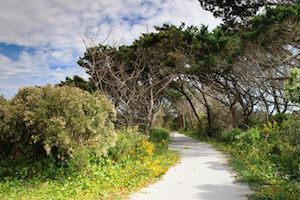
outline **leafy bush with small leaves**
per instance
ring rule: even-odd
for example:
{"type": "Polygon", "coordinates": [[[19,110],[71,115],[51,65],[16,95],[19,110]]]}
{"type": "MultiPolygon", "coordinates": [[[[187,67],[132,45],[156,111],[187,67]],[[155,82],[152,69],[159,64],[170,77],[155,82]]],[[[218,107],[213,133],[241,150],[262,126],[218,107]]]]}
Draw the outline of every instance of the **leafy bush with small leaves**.
{"type": "Polygon", "coordinates": [[[57,87],[47,86],[45,87],[36,87],[22,88],[19,92],[9,103],[11,108],[10,111],[5,113],[6,125],[8,127],[4,132],[5,138],[1,137],[1,142],[8,143],[11,148],[7,155],[13,160],[17,160],[21,158],[30,159],[30,160],[48,157],[53,157],[59,161],[74,157],[76,150],[86,147],[92,150],[99,156],[105,155],[107,151],[114,143],[116,139],[113,122],[115,119],[115,111],[113,106],[103,95],[95,94],[94,95],[74,87],[57,87]]]}
{"type": "Polygon", "coordinates": [[[236,136],[235,137],[237,140],[237,144],[238,146],[251,147],[260,141],[261,141],[262,138],[260,130],[257,128],[251,128],[248,130],[243,132],[236,136]]]}
{"type": "Polygon", "coordinates": [[[300,103],[300,69],[295,68],[291,71],[290,78],[287,82],[285,88],[286,94],[289,99],[294,102],[299,103],[300,103]]]}
{"type": "Polygon", "coordinates": [[[117,140],[115,146],[111,147],[108,152],[108,155],[112,160],[117,161],[125,159],[131,156],[133,152],[140,140],[142,140],[143,137],[141,133],[139,133],[133,129],[131,129],[127,128],[129,129],[118,130],[117,133],[117,140]]]}
{"type": "Polygon", "coordinates": [[[225,142],[228,143],[232,143],[236,141],[237,140],[237,136],[239,136],[242,132],[242,130],[238,129],[234,129],[234,130],[226,132],[224,132],[221,134],[221,138],[220,139],[225,142]]]}
{"type": "Polygon", "coordinates": [[[161,128],[153,128],[155,129],[151,129],[150,134],[150,141],[160,143],[164,141],[169,142],[170,138],[170,135],[168,130],[161,128]]]}
{"type": "Polygon", "coordinates": [[[282,168],[285,169],[286,173],[288,173],[291,178],[296,179],[300,182],[300,128],[300,115],[295,115],[297,116],[290,117],[289,120],[285,121],[281,132],[284,137],[284,141],[286,145],[282,147],[282,154],[281,158],[282,168]]]}
{"type": "MultiPolygon", "coordinates": [[[[75,152],[74,157],[78,156],[85,161],[80,163],[84,170],[73,173],[58,172],[65,170],[71,170],[70,165],[79,159],[72,159],[67,162],[61,162],[61,168],[48,167],[48,174],[52,174],[55,178],[47,176],[35,176],[30,179],[8,177],[3,181],[0,180],[0,200],[21,199],[39,199],[43,200],[51,199],[56,200],[79,199],[85,199],[89,200],[96,199],[102,200],[113,199],[126,199],[129,193],[152,182],[163,175],[171,166],[177,162],[178,158],[176,153],[165,149],[157,151],[158,146],[154,146],[145,136],[131,129],[125,130],[118,130],[118,138],[115,146],[110,148],[108,155],[100,158],[95,156],[94,152],[87,148],[83,148],[79,149],[75,152]]],[[[51,165],[55,163],[49,161],[41,163],[34,163],[40,167],[44,167],[44,165],[51,165]]],[[[25,174],[29,165],[23,167],[20,173],[25,174]]],[[[2,166],[0,162],[0,171],[2,166]]],[[[4,167],[8,168],[8,165],[4,167]]]]}
{"type": "Polygon", "coordinates": [[[284,122],[283,121],[287,120],[288,119],[288,115],[281,113],[279,113],[273,116],[272,117],[271,119],[276,121],[276,122],[280,124],[284,122]]]}
{"type": "MultiPolygon", "coordinates": [[[[253,199],[272,199],[279,200],[283,199],[292,200],[300,198],[300,157],[299,159],[300,151],[300,130],[300,117],[296,115],[290,117],[286,120],[282,120],[282,123],[272,120],[266,123],[261,129],[257,128],[251,128],[245,131],[235,130],[222,134],[223,137],[218,138],[211,141],[215,145],[230,154],[230,163],[238,173],[238,179],[251,185],[256,192],[253,196],[253,199]]],[[[279,122],[282,118],[281,116],[279,122]]]]}
{"type": "Polygon", "coordinates": [[[6,100],[5,101],[4,97],[0,96],[0,141],[4,140],[4,129],[6,125],[4,121],[6,113],[7,105],[8,104],[6,100]]]}

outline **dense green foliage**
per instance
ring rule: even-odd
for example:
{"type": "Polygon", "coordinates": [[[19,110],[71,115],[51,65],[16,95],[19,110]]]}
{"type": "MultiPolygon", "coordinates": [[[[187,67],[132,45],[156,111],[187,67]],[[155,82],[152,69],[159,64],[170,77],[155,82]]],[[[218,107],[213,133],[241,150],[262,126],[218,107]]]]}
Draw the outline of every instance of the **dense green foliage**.
{"type": "Polygon", "coordinates": [[[118,131],[118,140],[116,141],[116,145],[112,148],[110,148],[108,153],[109,157],[116,161],[120,160],[125,159],[130,156],[130,154],[137,146],[142,137],[141,133],[139,133],[135,131],[132,129],[123,129],[125,130],[118,131]]]}
{"type": "Polygon", "coordinates": [[[77,76],[73,78],[68,77],[56,87],[47,86],[22,89],[13,99],[8,101],[0,96],[0,199],[120,199],[133,190],[162,175],[177,159],[176,155],[167,148],[170,137],[169,132],[163,129],[151,129],[157,120],[168,128],[197,129],[201,134],[210,137],[213,143],[231,155],[231,163],[238,172],[239,179],[248,182],[258,192],[254,196],[259,199],[297,199],[300,195],[299,187],[300,167],[299,115],[295,114],[285,115],[290,111],[295,111],[295,104],[299,103],[299,70],[290,70],[299,64],[298,55],[292,55],[291,49],[299,48],[299,22],[300,10],[299,5],[270,7],[266,8],[265,12],[248,21],[259,9],[272,1],[245,1],[248,5],[244,5],[241,0],[228,1],[201,1],[204,8],[213,11],[215,15],[224,17],[230,20],[238,18],[242,21],[238,29],[231,29],[230,24],[223,25],[210,32],[207,27],[182,26],[164,25],[156,28],[156,32],[144,34],[130,45],[116,47],[101,45],[88,48],[84,55],[79,59],[78,64],[86,70],[92,81],[87,81],[77,76]],[[136,131],[127,127],[137,127],[149,134],[149,139],[136,131]],[[291,71],[291,77],[285,85],[284,81],[291,71]],[[121,128],[116,131],[114,124],[121,128]],[[115,105],[110,104],[109,98],[115,105]]]}
{"type": "MultiPolygon", "coordinates": [[[[118,47],[106,45],[99,45],[88,48],[78,62],[91,76],[97,88],[114,102],[117,108],[117,121],[118,125],[129,127],[138,126],[148,132],[152,127],[162,105],[170,104],[171,113],[178,123],[184,126],[201,127],[208,136],[223,129],[228,130],[232,128],[244,128],[252,125],[252,118],[256,111],[265,114],[264,118],[268,119],[276,113],[285,113],[292,107],[292,103],[284,94],[284,81],[289,74],[290,69],[296,66],[299,61],[291,55],[291,48],[299,48],[299,4],[267,7],[262,13],[236,29],[229,28],[225,25],[220,26],[211,31],[205,26],[191,26],[187,27],[183,24],[178,26],[167,24],[160,27],[155,27],[156,31],[152,33],[143,34],[131,44],[118,47]],[[284,63],[285,69],[281,69],[284,63]]],[[[243,3],[235,0],[231,1],[202,1],[202,6],[217,13],[221,10],[235,15],[247,17],[254,14],[246,4],[251,3],[255,12],[267,2],[247,1],[243,3]]]]}
{"type": "Polygon", "coordinates": [[[294,102],[300,103],[300,70],[298,69],[293,69],[291,73],[291,76],[286,85],[286,95],[294,102]]]}
{"type": "MultiPolygon", "coordinates": [[[[253,196],[254,199],[264,199],[280,200],[284,199],[289,200],[294,200],[300,198],[300,161],[299,157],[300,153],[299,149],[300,145],[299,135],[300,133],[300,117],[297,115],[291,116],[280,124],[275,121],[268,122],[261,128],[251,128],[245,131],[237,129],[223,133],[218,137],[208,140],[205,138],[199,137],[203,140],[210,142],[220,149],[224,151],[230,155],[229,161],[231,165],[237,172],[237,176],[238,180],[248,183],[256,192],[253,196]]],[[[186,133],[193,136],[200,136],[192,132],[186,133]]]]}
{"type": "Polygon", "coordinates": [[[83,154],[86,164],[86,168],[80,172],[65,174],[54,179],[49,179],[45,177],[34,177],[30,179],[19,179],[7,177],[5,181],[0,181],[0,199],[6,200],[13,199],[37,199],[46,200],[51,199],[55,200],[74,199],[85,199],[89,200],[96,199],[101,199],[105,200],[109,199],[116,200],[124,199],[129,193],[153,181],[158,178],[166,172],[168,168],[177,162],[178,158],[176,153],[162,149],[158,145],[150,143],[147,139],[140,134],[132,130],[123,130],[118,132],[118,138],[115,146],[110,148],[108,156],[99,158],[91,154],[83,154]]]}
{"type": "Polygon", "coordinates": [[[57,85],[60,86],[68,86],[77,87],[81,89],[93,93],[91,92],[95,92],[97,88],[96,88],[95,84],[91,81],[87,81],[80,77],[76,75],[72,78],[68,77],[66,77],[65,81],[61,81],[61,83],[57,85]]]}
{"type": "MultiPolygon", "coordinates": [[[[4,97],[0,96],[0,141],[3,141],[4,139],[4,134],[3,134],[6,128],[5,117],[5,116],[8,111],[8,102],[4,97]]],[[[0,146],[0,152],[3,151],[0,146]]]]}
{"type": "Polygon", "coordinates": [[[1,97],[0,102],[0,184],[0,199],[118,199],[122,199],[132,191],[154,180],[164,174],[171,165],[175,164],[178,159],[176,153],[167,150],[165,143],[159,141],[152,143],[143,134],[131,129],[118,130],[114,129],[115,111],[113,106],[103,95],[90,93],[75,87],[64,86],[58,87],[47,86],[21,89],[13,99],[8,101],[1,97]]]}
{"type": "Polygon", "coordinates": [[[248,21],[248,19],[254,16],[261,8],[269,6],[274,6],[278,5],[291,4],[298,2],[297,0],[248,0],[244,1],[240,0],[213,0],[215,1],[207,0],[199,0],[200,3],[203,8],[212,12],[213,12],[214,16],[218,17],[222,17],[225,22],[229,25],[236,25],[240,23],[244,23],[248,21]]]}
{"type": "Polygon", "coordinates": [[[19,175],[23,169],[21,176],[32,176],[33,170],[30,166],[33,162],[39,161],[42,166],[49,160],[53,164],[58,163],[63,164],[66,159],[76,160],[79,168],[82,160],[82,153],[87,151],[92,152],[99,157],[106,154],[108,149],[115,143],[115,132],[113,124],[115,117],[115,112],[112,104],[103,96],[98,94],[92,95],[89,93],[73,87],[56,87],[46,86],[21,89],[17,95],[10,101],[1,101],[1,106],[2,128],[0,140],[1,156],[0,161],[13,166],[11,167],[6,166],[6,171],[0,170],[1,177],[19,175]],[[20,169],[18,164],[29,167],[20,169]]]}
{"type": "Polygon", "coordinates": [[[162,128],[155,128],[150,131],[150,141],[154,142],[158,142],[159,143],[164,142],[168,143],[170,139],[170,136],[169,131],[162,128]]]}

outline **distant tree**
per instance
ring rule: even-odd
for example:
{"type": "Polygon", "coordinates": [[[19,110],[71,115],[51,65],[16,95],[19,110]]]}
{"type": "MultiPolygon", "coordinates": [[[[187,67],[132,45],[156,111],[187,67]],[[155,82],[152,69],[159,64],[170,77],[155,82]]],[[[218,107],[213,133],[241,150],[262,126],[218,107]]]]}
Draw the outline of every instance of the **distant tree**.
{"type": "Polygon", "coordinates": [[[96,91],[97,88],[96,87],[94,83],[89,80],[90,81],[87,81],[80,77],[76,75],[72,77],[74,78],[66,77],[65,81],[61,81],[61,83],[57,85],[60,86],[68,86],[77,87],[83,90],[87,91],[91,93],[96,91]]]}

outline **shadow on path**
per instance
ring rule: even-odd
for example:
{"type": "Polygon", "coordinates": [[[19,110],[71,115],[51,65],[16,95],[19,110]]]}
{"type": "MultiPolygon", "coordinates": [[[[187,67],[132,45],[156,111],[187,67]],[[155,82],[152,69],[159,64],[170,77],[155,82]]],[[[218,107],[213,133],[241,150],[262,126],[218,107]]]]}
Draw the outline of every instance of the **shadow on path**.
{"type": "Polygon", "coordinates": [[[246,200],[248,195],[252,193],[247,186],[235,182],[234,175],[227,165],[225,155],[215,149],[210,145],[196,140],[178,133],[174,133],[174,137],[172,137],[172,141],[170,148],[179,152],[181,158],[180,162],[176,166],[171,168],[161,180],[154,184],[132,195],[130,199],[133,200],[246,200]]]}

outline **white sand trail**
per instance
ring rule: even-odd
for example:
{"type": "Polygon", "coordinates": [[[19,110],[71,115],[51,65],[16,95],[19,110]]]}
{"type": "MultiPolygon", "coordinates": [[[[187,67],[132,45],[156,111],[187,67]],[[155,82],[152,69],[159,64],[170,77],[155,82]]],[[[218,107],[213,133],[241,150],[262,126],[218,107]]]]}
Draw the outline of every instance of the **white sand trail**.
{"type": "Polygon", "coordinates": [[[174,136],[170,145],[170,148],[179,152],[180,156],[180,163],[170,169],[161,180],[145,188],[131,196],[130,200],[247,200],[247,195],[251,194],[251,190],[245,185],[235,182],[234,175],[227,165],[225,155],[218,151],[210,145],[196,140],[178,133],[174,133],[174,136]]]}

